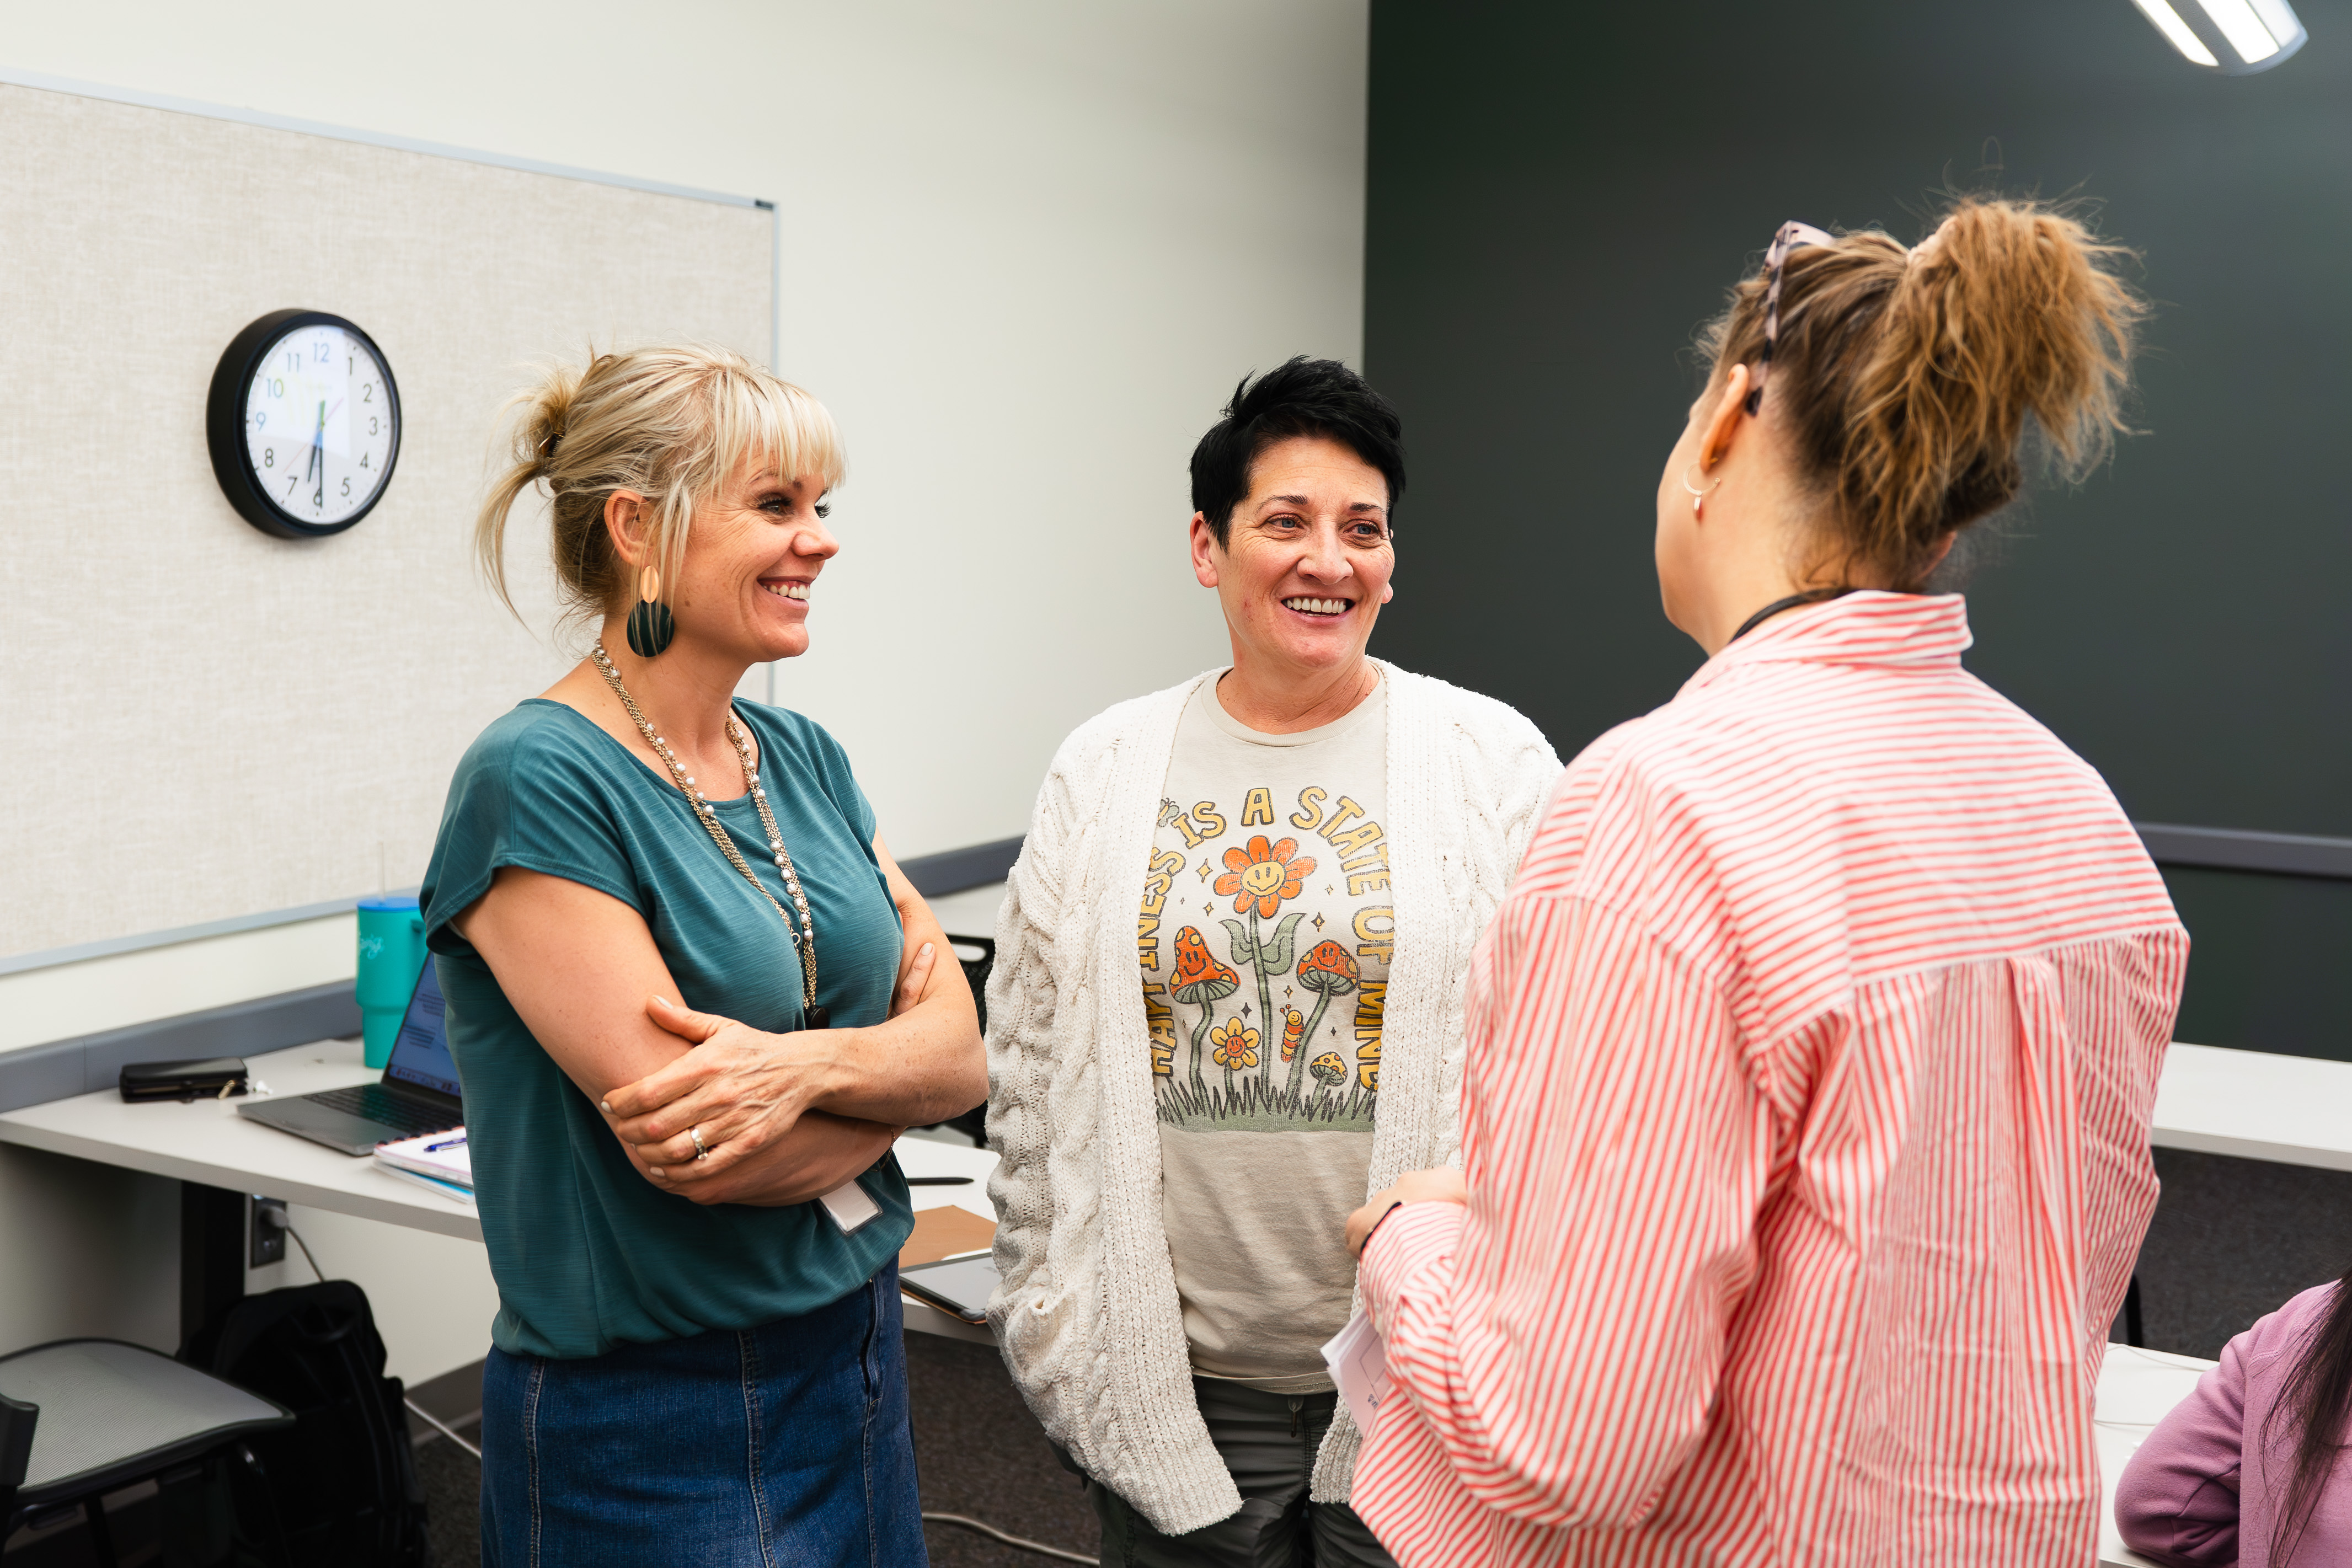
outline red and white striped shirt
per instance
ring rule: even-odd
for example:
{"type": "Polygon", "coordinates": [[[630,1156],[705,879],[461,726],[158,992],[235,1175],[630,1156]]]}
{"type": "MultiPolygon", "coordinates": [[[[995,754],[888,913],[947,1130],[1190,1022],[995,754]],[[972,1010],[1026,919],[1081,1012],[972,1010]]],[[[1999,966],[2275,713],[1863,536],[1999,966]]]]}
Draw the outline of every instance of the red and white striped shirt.
{"type": "Polygon", "coordinates": [[[1480,1564],[2082,1565],[2093,1560],[2100,1491],[2091,1408],[2102,1349],[2158,1193],[2147,1132],[2189,951],[2163,883],[2105,782],[2038,724],[1960,668],[1969,639],[1961,599],[1863,592],[1772,620],[1705,664],[1671,704],[1601,738],[1570,766],[1472,968],[1461,1121],[1471,1204],[1404,1207],[1375,1231],[1360,1279],[1400,1385],[1357,1467],[1351,1502],[1406,1568],[1480,1564]]]}

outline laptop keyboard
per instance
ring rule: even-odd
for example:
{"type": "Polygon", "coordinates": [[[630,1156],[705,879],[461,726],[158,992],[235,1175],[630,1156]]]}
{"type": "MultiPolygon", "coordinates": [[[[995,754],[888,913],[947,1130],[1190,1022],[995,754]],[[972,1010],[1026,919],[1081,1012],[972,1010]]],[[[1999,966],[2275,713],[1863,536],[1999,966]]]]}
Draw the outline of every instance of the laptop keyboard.
{"type": "Polygon", "coordinates": [[[324,1106],[391,1127],[406,1135],[420,1135],[450,1128],[457,1124],[446,1111],[436,1110],[405,1099],[373,1083],[314,1092],[303,1097],[324,1106]]]}

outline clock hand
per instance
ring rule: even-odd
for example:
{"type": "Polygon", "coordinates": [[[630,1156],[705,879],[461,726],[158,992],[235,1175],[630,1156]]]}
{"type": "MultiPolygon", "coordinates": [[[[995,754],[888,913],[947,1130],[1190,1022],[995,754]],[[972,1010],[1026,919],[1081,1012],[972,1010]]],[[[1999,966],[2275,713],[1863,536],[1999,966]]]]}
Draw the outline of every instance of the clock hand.
{"type": "Polygon", "coordinates": [[[318,486],[314,494],[314,506],[323,507],[323,429],[326,413],[326,406],[323,398],[319,404],[319,417],[313,443],[311,466],[318,476],[318,486]]]}

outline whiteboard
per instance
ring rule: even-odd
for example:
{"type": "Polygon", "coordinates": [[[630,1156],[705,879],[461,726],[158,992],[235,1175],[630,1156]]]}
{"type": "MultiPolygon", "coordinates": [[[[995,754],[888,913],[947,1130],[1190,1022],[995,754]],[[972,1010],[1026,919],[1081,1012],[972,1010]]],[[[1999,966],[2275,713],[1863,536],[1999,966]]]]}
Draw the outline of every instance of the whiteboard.
{"type": "Polygon", "coordinates": [[[0,84],[0,472],[8,476],[0,534],[0,729],[9,746],[0,781],[0,957],[338,901],[421,879],[454,763],[488,721],[553,681],[579,653],[557,643],[543,515],[517,513],[508,560],[528,629],[511,618],[473,572],[469,546],[497,407],[541,362],[615,345],[681,340],[718,343],[767,362],[774,298],[774,227],[768,210],[38,89],[0,84]],[[374,511],[345,534],[299,542],[266,537],[235,514],[214,479],[205,441],[205,397],[221,350],[254,318],[289,306],[352,319],[381,346],[399,384],[405,430],[395,474],[374,511]]]}

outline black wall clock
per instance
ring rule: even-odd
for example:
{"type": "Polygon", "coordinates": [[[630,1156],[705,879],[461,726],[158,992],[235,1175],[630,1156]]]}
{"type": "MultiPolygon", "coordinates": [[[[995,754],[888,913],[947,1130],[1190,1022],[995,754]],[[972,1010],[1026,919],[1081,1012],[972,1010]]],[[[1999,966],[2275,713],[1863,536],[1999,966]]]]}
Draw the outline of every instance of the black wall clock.
{"type": "Polygon", "coordinates": [[[260,530],[284,538],[311,538],[335,534],[358,523],[382,497],[398,456],[402,427],[396,386],[384,357],[366,333],[344,318],[316,310],[283,309],[261,317],[238,333],[223,354],[212,381],[207,407],[207,441],[217,480],[238,513],[260,530]]]}

